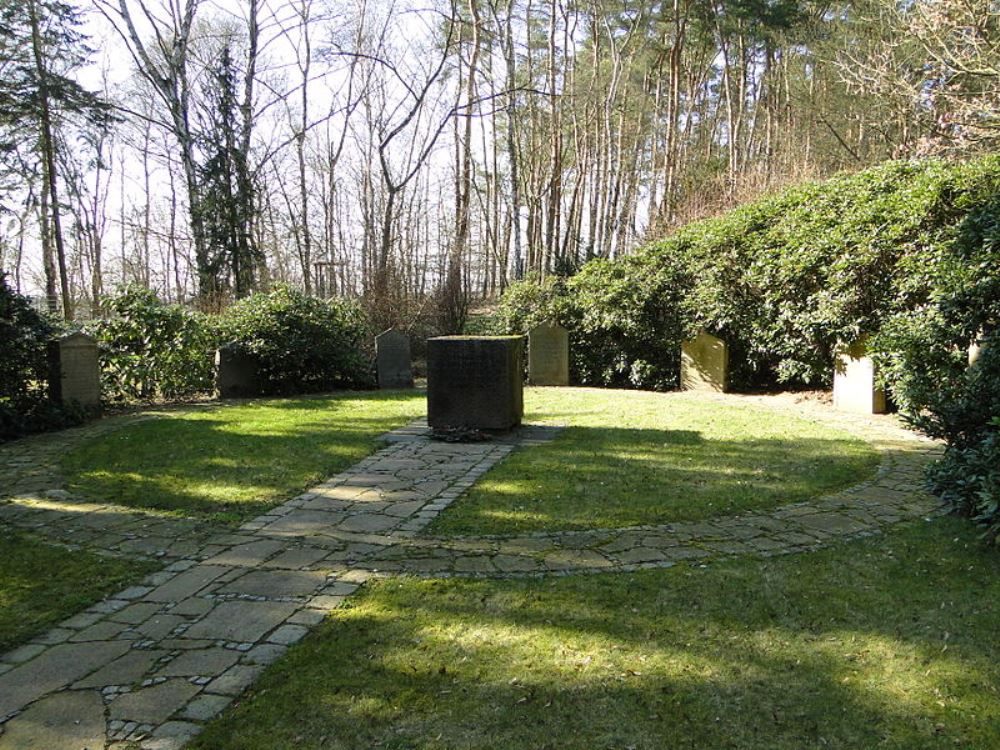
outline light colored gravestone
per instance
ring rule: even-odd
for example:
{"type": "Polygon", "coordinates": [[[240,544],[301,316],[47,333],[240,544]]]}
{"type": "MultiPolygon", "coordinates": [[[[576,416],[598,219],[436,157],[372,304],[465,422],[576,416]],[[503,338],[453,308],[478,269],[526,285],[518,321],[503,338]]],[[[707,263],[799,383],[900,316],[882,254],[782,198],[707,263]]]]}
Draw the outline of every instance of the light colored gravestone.
{"type": "Polygon", "coordinates": [[[100,405],[100,369],[97,343],[95,339],[83,333],[72,333],[49,343],[50,381],[50,395],[53,400],[62,403],[78,402],[82,406],[92,407],[100,405]]]}
{"type": "Polygon", "coordinates": [[[528,334],[528,355],[529,381],[535,385],[552,386],[569,386],[569,354],[568,331],[557,324],[542,324],[530,330],[528,334]]]}
{"type": "Polygon", "coordinates": [[[867,414],[881,414],[887,411],[885,392],[876,386],[876,375],[873,361],[866,354],[865,340],[863,338],[848,346],[842,346],[835,355],[833,398],[834,408],[844,411],[867,414]]]}
{"type": "Polygon", "coordinates": [[[968,351],[968,366],[971,367],[976,364],[982,355],[986,347],[986,344],[979,340],[977,340],[970,344],[968,351]]]}
{"type": "Polygon", "coordinates": [[[483,337],[461,336],[448,336],[427,339],[428,392],[428,423],[434,429],[461,428],[507,430],[520,424],[523,416],[523,337],[517,336],[483,337]]]}
{"type": "Polygon", "coordinates": [[[681,359],[680,385],[683,390],[697,390],[723,392],[728,391],[728,347],[726,342],[701,330],[695,338],[682,343],[681,359]]]}
{"type": "Polygon", "coordinates": [[[378,383],[379,389],[393,389],[410,388],[414,385],[411,364],[411,354],[409,337],[401,331],[390,329],[378,335],[375,340],[376,350],[376,362],[378,383]]]}
{"type": "Polygon", "coordinates": [[[230,398],[251,397],[260,395],[261,387],[258,361],[234,342],[221,346],[216,353],[216,387],[220,398],[230,398]]]}

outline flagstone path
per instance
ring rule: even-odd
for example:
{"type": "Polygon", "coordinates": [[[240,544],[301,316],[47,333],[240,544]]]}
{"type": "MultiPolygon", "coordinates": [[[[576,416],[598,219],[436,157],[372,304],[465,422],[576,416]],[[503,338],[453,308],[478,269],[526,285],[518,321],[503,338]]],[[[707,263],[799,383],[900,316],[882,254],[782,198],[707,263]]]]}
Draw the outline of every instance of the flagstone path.
{"type": "Polygon", "coordinates": [[[0,749],[41,748],[48,750],[166,750],[180,747],[251,684],[257,675],[372,576],[397,574],[496,577],[636,570],[747,554],[772,555],[812,550],[838,540],[879,533],[897,522],[941,513],[939,503],[920,488],[923,466],[941,450],[886,417],[859,417],[778,398],[719,396],[723,403],[756,403],[842,428],[871,442],[883,458],[876,477],[844,491],[769,511],[697,522],[607,530],[541,533],[521,536],[436,538],[420,534],[432,519],[512,451],[553,439],[558,426],[527,426],[503,440],[472,444],[452,444],[430,441],[421,422],[385,435],[387,446],[337,476],[233,530],[72,497],[58,471],[58,458],[67,446],[130,422],[122,419],[19,443],[0,449],[0,527],[27,529],[57,542],[113,554],[163,559],[164,570],[71,618],[0,659],[0,749]]]}

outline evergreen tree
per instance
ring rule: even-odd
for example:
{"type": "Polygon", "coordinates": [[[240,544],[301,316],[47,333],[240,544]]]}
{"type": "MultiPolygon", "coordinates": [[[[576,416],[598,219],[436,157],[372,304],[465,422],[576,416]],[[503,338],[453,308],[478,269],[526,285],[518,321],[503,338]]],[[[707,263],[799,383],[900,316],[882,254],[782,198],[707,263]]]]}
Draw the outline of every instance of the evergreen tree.
{"type": "Polygon", "coordinates": [[[32,154],[42,178],[42,192],[39,214],[50,304],[54,306],[53,251],[58,268],[64,318],[72,318],[72,307],[61,218],[61,206],[57,165],[60,161],[58,132],[68,124],[106,126],[110,118],[110,107],[103,99],[80,86],[72,77],[87,61],[91,52],[79,27],[81,23],[77,9],[59,0],[0,0],[0,153],[9,154],[15,151],[32,154]]]}

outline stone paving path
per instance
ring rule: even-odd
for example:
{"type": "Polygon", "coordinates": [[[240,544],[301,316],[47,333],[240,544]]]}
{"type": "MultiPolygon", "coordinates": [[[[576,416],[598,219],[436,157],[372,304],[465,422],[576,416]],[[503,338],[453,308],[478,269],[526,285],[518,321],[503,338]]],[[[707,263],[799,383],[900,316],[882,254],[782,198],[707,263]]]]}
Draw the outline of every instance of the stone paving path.
{"type": "Polygon", "coordinates": [[[774,555],[814,549],[836,540],[877,533],[895,523],[940,512],[938,503],[920,489],[922,467],[940,448],[906,431],[890,418],[863,418],[781,400],[729,396],[721,402],[758,403],[840,427],[869,440],[882,455],[882,466],[874,479],[833,495],[764,512],[696,523],[504,537],[433,538],[419,534],[435,516],[514,449],[552,439],[559,429],[549,426],[526,427],[504,441],[462,445],[429,441],[420,422],[388,434],[386,447],[337,476],[234,530],[220,532],[217,527],[72,498],[58,474],[57,456],[71,443],[129,423],[101,424],[1,450],[0,525],[31,530],[61,543],[105,552],[159,558],[168,563],[162,571],[71,618],[22,647],[0,657],[0,750],[23,748],[113,750],[178,748],[252,683],[256,676],[371,576],[399,573],[440,576],[516,576],[629,570],[747,554],[774,555]]]}

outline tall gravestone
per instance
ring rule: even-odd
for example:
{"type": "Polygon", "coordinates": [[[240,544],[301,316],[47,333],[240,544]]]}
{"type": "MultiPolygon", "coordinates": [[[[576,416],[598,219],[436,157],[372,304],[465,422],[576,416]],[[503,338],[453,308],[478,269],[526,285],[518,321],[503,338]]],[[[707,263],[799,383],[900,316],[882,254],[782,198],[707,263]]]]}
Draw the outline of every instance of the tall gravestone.
{"type": "Polygon", "coordinates": [[[216,387],[220,398],[237,398],[258,396],[261,392],[261,382],[258,361],[234,342],[220,346],[216,353],[216,387]]]}
{"type": "Polygon", "coordinates": [[[867,414],[881,414],[887,411],[885,392],[876,386],[876,374],[873,361],[866,353],[865,339],[861,338],[849,345],[842,345],[835,354],[833,397],[834,407],[839,410],[867,414]]]}
{"type": "Polygon", "coordinates": [[[97,341],[92,337],[80,332],[69,334],[49,343],[49,353],[50,376],[49,380],[50,396],[54,401],[61,403],[76,402],[85,407],[99,406],[101,397],[100,384],[100,370],[97,341]]]}
{"type": "Polygon", "coordinates": [[[428,393],[428,423],[433,428],[466,428],[496,430],[507,430],[520,424],[523,416],[523,338],[518,336],[483,337],[447,336],[428,339],[427,343],[428,393]]]}
{"type": "Polygon", "coordinates": [[[376,364],[378,385],[380,389],[391,389],[412,388],[413,380],[411,362],[411,353],[409,337],[404,333],[393,328],[378,335],[375,340],[376,350],[376,364]]]}
{"type": "Polygon", "coordinates": [[[680,385],[683,390],[695,390],[719,392],[727,392],[729,385],[728,380],[729,360],[728,347],[726,342],[701,330],[695,338],[682,343],[681,357],[680,385]]]}
{"type": "Polygon", "coordinates": [[[542,324],[530,330],[528,334],[528,362],[529,380],[532,384],[546,386],[565,386],[569,384],[569,350],[568,331],[557,324],[542,324]]]}

